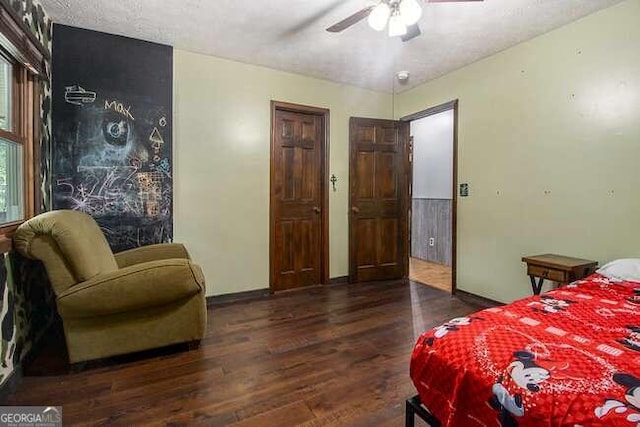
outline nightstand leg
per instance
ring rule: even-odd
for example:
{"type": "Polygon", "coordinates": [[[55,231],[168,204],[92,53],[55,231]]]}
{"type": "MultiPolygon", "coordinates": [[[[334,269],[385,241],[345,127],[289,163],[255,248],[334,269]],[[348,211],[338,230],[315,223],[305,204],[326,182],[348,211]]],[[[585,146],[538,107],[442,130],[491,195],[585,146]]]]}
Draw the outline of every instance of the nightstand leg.
{"type": "Polygon", "coordinates": [[[544,282],[544,278],[539,278],[539,279],[536,283],[535,276],[529,275],[532,287],[533,293],[535,295],[539,295],[541,291],[544,282]]]}

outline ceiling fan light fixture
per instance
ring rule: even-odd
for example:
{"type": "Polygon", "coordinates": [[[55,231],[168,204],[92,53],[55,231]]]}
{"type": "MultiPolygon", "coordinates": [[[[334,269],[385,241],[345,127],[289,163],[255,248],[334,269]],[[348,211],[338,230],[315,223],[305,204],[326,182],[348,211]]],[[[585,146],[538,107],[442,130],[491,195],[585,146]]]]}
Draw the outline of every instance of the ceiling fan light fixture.
{"type": "Polygon", "coordinates": [[[390,37],[402,36],[407,33],[407,27],[403,21],[398,11],[394,11],[392,15],[389,20],[389,33],[388,33],[390,37]]]}
{"type": "Polygon", "coordinates": [[[378,5],[374,7],[368,17],[369,26],[373,29],[377,31],[382,31],[385,27],[388,21],[391,14],[391,10],[389,6],[385,1],[381,1],[378,5]]]}
{"type": "Polygon", "coordinates": [[[402,0],[399,5],[399,10],[400,16],[403,22],[407,26],[413,25],[418,22],[422,15],[422,9],[419,3],[415,0],[402,0]]]}

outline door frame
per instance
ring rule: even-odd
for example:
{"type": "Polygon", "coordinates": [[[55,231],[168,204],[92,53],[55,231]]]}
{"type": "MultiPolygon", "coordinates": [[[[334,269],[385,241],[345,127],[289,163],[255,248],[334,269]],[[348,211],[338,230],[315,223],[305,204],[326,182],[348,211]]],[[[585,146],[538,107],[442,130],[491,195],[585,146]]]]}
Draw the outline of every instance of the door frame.
{"type": "Polygon", "coordinates": [[[269,232],[270,236],[269,249],[269,286],[271,294],[275,292],[275,279],[276,275],[274,270],[275,236],[275,194],[273,185],[276,172],[274,165],[276,121],[276,111],[283,111],[318,116],[322,118],[323,136],[321,143],[321,191],[320,199],[321,207],[321,239],[320,284],[329,284],[329,195],[328,189],[329,175],[329,144],[330,110],[323,108],[271,100],[270,104],[271,118],[270,143],[270,194],[269,203],[270,217],[269,232]]]}
{"type": "MultiPolygon", "coordinates": [[[[454,115],[453,124],[453,152],[452,207],[451,223],[452,231],[451,253],[452,259],[452,281],[451,292],[454,296],[457,291],[457,272],[458,268],[457,253],[457,210],[458,188],[458,123],[459,103],[458,99],[455,99],[400,118],[400,121],[409,122],[450,110],[453,110],[454,115]]],[[[409,177],[410,187],[413,183],[412,173],[409,177]]]]}

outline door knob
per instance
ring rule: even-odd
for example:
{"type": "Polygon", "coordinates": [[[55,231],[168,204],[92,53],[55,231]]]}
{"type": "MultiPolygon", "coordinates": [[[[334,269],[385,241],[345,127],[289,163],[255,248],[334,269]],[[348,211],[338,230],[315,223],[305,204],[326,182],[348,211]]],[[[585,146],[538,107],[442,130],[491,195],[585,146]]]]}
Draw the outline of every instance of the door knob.
{"type": "Polygon", "coordinates": [[[313,211],[318,214],[322,211],[321,210],[319,207],[313,207],[313,211]]]}
{"type": "Polygon", "coordinates": [[[354,206],[354,207],[351,208],[351,209],[354,214],[358,214],[360,211],[360,209],[359,208],[354,206]]]}

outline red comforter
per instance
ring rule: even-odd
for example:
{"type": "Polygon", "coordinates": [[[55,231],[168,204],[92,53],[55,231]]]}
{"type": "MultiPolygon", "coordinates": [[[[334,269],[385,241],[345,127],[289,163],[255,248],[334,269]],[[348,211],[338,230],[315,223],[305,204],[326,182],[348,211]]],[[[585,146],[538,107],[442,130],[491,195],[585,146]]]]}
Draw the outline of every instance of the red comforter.
{"type": "Polygon", "coordinates": [[[466,317],[454,319],[422,335],[415,346],[411,362],[411,376],[423,403],[444,425],[455,426],[631,426],[640,427],[640,283],[614,283],[598,274],[548,293],[517,301],[509,305],[487,309],[466,317]]]}

